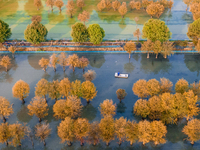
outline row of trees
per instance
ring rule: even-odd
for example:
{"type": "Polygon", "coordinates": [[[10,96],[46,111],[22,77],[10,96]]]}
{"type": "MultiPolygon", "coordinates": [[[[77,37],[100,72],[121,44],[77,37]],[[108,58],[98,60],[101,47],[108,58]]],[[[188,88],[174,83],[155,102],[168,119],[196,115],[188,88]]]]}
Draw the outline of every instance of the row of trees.
{"type": "Polygon", "coordinates": [[[83,57],[79,58],[77,54],[69,55],[67,58],[67,54],[65,52],[61,52],[58,57],[55,53],[51,55],[49,59],[46,59],[42,57],[39,61],[39,65],[42,67],[45,72],[46,72],[47,67],[50,66],[48,67],[53,67],[55,72],[56,72],[56,68],[58,64],[62,66],[64,73],[65,71],[65,67],[68,66],[73,69],[73,73],[75,71],[75,67],[79,67],[83,69],[83,73],[84,72],[84,68],[88,66],[89,64],[89,60],[87,58],[83,57]]]}
{"type": "Polygon", "coordinates": [[[188,8],[190,8],[189,11],[192,12],[193,18],[195,20],[199,19],[200,17],[200,1],[198,0],[183,0],[183,1],[187,6],[186,10],[187,12],[188,8]]]}
{"type": "Polygon", "coordinates": [[[148,118],[152,120],[161,120],[162,122],[167,124],[172,123],[177,123],[178,120],[182,118],[186,118],[188,120],[198,115],[200,110],[197,103],[200,90],[200,84],[193,83],[189,89],[189,85],[187,81],[183,79],[179,79],[175,85],[175,89],[176,93],[175,94],[171,94],[173,85],[172,82],[165,78],[160,78],[160,82],[155,79],[150,79],[149,81],[143,80],[139,80],[135,83],[134,84],[132,89],[135,95],[136,95],[142,99],[137,100],[137,101],[134,106],[134,113],[137,115],[142,116],[142,118],[148,118]],[[149,97],[148,100],[143,99],[146,98],[149,97]]]}

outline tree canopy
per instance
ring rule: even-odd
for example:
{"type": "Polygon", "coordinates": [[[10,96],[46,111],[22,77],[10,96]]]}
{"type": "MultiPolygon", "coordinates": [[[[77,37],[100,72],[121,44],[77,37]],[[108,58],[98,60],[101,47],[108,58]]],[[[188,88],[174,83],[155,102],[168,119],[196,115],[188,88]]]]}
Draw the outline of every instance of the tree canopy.
{"type": "Polygon", "coordinates": [[[10,29],[8,24],[5,22],[1,20],[0,21],[0,43],[3,43],[6,39],[10,38],[10,37],[12,33],[11,34],[11,29],[10,29]]]}
{"type": "Polygon", "coordinates": [[[88,32],[86,26],[82,23],[77,22],[77,24],[76,22],[73,26],[72,24],[72,29],[71,33],[72,41],[75,42],[80,42],[78,43],[82,42],[86,42],[88,39],[88,32]]]}
{"type": "Polygon", "coordinates": [[[87,28],[88,32],[90,41],[91,42],[94,44],[100,44],[102,41],[105,35],[105,30],[104,32],[103,28],[101,28],[99,24],[91,24],[90,26],[89,24],[88,30],[87,28]]]}

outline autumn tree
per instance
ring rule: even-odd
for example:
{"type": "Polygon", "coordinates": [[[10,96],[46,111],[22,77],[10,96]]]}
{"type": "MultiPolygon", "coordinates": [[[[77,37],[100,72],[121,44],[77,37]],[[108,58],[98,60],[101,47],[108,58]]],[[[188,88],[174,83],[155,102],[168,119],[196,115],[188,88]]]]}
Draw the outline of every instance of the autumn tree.
{"type": "Polygon", "coordinates": [[[147,81],[143,79],[138,80],[135,84],[134,82],[132,89],[134,94],[141,98],[142,99],[147,97],[148,95],[149,97],[149,93],[147,87],[147,81]]]}
{"type": "Polygon", "coordinates": [[[86,26],[82,23],[78,22],[73,25],[72,26],[72,30],[71,35],[73,43],[74,42],[80,42],[78,43],[82,42],[86,42],[87,41],[89,36],[88,33],[86,26]]]}
{"type": "Polygon", "coordinates": [[[200,27],[200,18],[194,21],[194,22],[189,25],[187,35],[189,38],[190,39],[192,40],[195,45],[197,44],[198,40],[200,37],[200,31],[198,30],[200,27]]]}
{"type": "Polygon", "coordinates": [[[100,133],[99,122],[95,121],[91,123],[89,127],[88,135],[88,139],[91,144],[92,142],[94,146],[98,144],[100,139],[100,133]]]}
{"type": "Polygon", "coordinates": [[[84,77],[86,81],[91,81],[95,79],[96,77],[96,72],[93,70],[89,70],[83,74],[83,78],[84,77]]]}
{"type": "Polygon", "coordinates": [[[142,0],[142,6],[144,9],[145,11],[147,7],[148,6],[154,2],[152,1],[146,0],[142,0]]]}
{"type": "Polygon", "coordinates": [[[143,27],[142,34],[143,32],[143,38],[146,38],[152,41],[153,42],[157,41],[155,40],[160,40],[161,42],[165,41],[169,39],[171,35],[171,33],[169,29],[165,23],[164,21],[161,21],[157,19],[149,19],[148,22],[145,23],[143,27]]]}
{"type": "Polygon", "coordinates": [[[127,9],[126,2],[123,2],[121,6],[120,6],[118,10],[122,17],[123,19],[124,17],[124,16],[127,12],[128,10],[127,9]]]}
{"type": "Polygon", "coordinates": [[[13,112],[14,114],[13,109],[11,104],[10,106],[10,102],[4,97],[0,96],[0,115],[1,119],[3,119],[4,124],[6,122],[6,118],[8,118],[13,112]]]}
{"type": "Polygon", "coordinates": [[[41,16],[35,15],[36,16],[32,16],[31,20],[32,22],[36,21],[37,22],[41,22],[42,18],[41,16]]]}
{"type": "Polygon", "coordinates": [[[200,125],[200,120],[195,118],[196,119],[193,119],[186,124],[188,125],[185,125],[182,131],[182,132],[188,136],[187,140],[190,141],[191,144],[194,145],[194,141],[195,142],[200,140],[200,135],[199,137],[200,133],[200,128],[199,123],[200,125]]]}
{"type": "Polygon", "coordinates": [[[151,123],[149,121],[145,120],[144,121],[140,121],[138,124],[138,140],[140,143],[141,141],[144,146],[145,144],[150,142],[151,140],[151,123]]]}
{"type": "Polygon", "coordinates": [[[167,56],[171,56],[169,55],[173,54],[173,51],[175,47],[174,46],[173,42],[167,41],[165,42],[163,42],[162,47],[161,54],[165,57],[163,58],[167,58],[167,56]]]}
{"type": "Polygon", "coordinates": [[[39,65],[42,67],[45,72],[46,72],[46,70],[49,64],[49,59],[46,59],[42,57],[39,61],[39,65]]]}
{"type": "Polygon", "coordinates": [[[133,109],[134,113],[135,114],[142,117],[144,119],[145,117],[146,119],[149,114],[150,114],[150,110],[149,105],[147,100],[139,99],[139,101],[138,99],[134,105],[133,109]]]}
{"type": "Polygon", "coordinates": [[[15,57],[14,54],[16,50],[17,49],[13,46],[10,46],[8,49],[8,51],[12,53],[12,57],[14,58],[15,57]]]}
{"type": "Polygon", "coordinates": [[[128,52],[126,53],[129,53],[129,60],[130,58],[130,54],[134,51],[136,50],[136,46],[134,42],[130,41],[126,43],[124,47],[124,50],[128,52]]]}
{"type": "Polygon", "coordinates": [[[45,100],[46,99],[37,96],[36,98],[35,96],[27,107],[29,110],[29,115],[32,116],[34,115],[39,118],[39,122],[40,122],[43,120],[41,119],[48,115],[48,105],[45,100]]]}
{"type": "Polygon", "coordinates": [[[81,11],[82,9],[85,5],[84,0],[77,0],[76,4],[78,5],[76,6],[80,8],[81,11]]]}
{"type": "Polygon", "coordinates": [[[6,39],[10,38],[11,34],[12,36],[11,29],[10,27],[9,29],[9,25],[5,22],[1,20],[0,21],[0,27],[1,25],[0,31],[0,35],[1,39],[0,37],[0,43],[3,43],[6,39]]]}
{"type": "Polygon", "coordinates": [[[67,97],[69,94],[71,90],[71,84],[68,78],[65,78],[61,80],[59,84],[60,88],[60,93],[62,96],[67,98],[67,97]]]}
{"type": "Polygon", "coordinates": [[[61,14],[61,9],[64,5],[63,1],[61,0],[56,0],[54,3],[55,6],[58,7],[58,8],[61,14]]]}
{"type": "Polygon", "coordinates": [[[133,0],[129,2],[129,6],[131,10],[132,11],[135,7],[135,1],[133,0]]]}
{"type": "Polygon", "coordinates": [[[187,6],[186,11],[186,13],[191,3],[191,0],[183,0],[183,1],[187,6]]]}
{"type": "Polygon", "coordinates": [[[69,65],[68,64],[66,54],[65,52],[61,52],[59,56],[58,57],[59,64],[63,67],[63,71],[65,72],[65,66],[69,65]]]}
{"type": "MultiPolygon", "coordinates": [[[[161,122],[163,121],[154,121],[150,123],[151,127],[151,141],[153,141],[155,145],[162,144],[166,143],[166,140],[162,137],[165,137],[167,133],[167,127],[161,122]]],[[[148,127],[147,128],[148,130],[148,127]]]]}
{"type": "Polygon", "coordinates": [[[113,116],[104,116],[106,117],[102,118],[99,124],[100,132],[100,136],[103,141],[106,142],[107,147],[108,146],[110,141],[113,140],[114,140],[115,136],[114,137],[115,133],[115,123],[113,118],[111,117],[113,116]]]}
{"type": "Polygon", "coordinates": [[[35,126],[35,136],[38,138],[43,142],[44,146],[46,146],[45,138],[46,140],[47,138],[50,134],[51,133],[51,129],[49,128],[49,124],[47,123],[41,123],[43,124],[39,124],[35,126]]]}
{"type": "Polygon", "coordinates": [[[12,138],[11,140],[11,144],[16,147],[18,144],[21,148],[22,143],[21,145],[21,140],[25,138],[25,137],[28,133],[29,131],[27,126],[25,125],[23,125],[19,123],[14,123],[16,124],[11,124],[10,127],[11,134],[12,138]]]}
{"type": "Polygon", "coordinates": [[[162,93],[169,92],[169,94],[172,90],[173,84],[169,79],[164,78],[160,78],[160,92],[162,93]]]}
{"type": "Polygon", "coordinates": [[[78,118],[74,123],[74,132],[76,139],[77,139],[81,142],[80,145],[82,146],[84,143],[84,138],[88,136],[89,127],[89,123],[87,119],[83,118],[78,118]]]}
{"type": "Polygon", "coordinates": [[[199,39],[195,47],[196,51],[200,52],[200,41],[199,39]]]}
{"type": "Polygon", "coordinates": [[[143,43],[141,46],[141,51],[143,51],[147,52],[147,58],[149,58],[149,53],[151,53],[153,49],[153,45],[152,47],[153,44],[151,40],[148,40],[144,42],[143,43]]]}
{"type": "Polygon", "coordinates": [[[100,111],[103,116],[103,117],[110,116],[114,116],[116,113],[116,104],[113,104],[113,101],[108,99],[107,99],[103,101],[104,102],[100,104],[100,111]]]}
{"type": "Polygon", "coordinates": [[[46,96],[48,94],[49,86],[48,81],[46,79],[42,78],[41,81],[40,79],[36,85],[35,90],[35,95],[37,96],[44,97],[44,98],[47,103],[46,96]]]}
{"type": "Polygon", "coordinates": [[[147,6],[146,12],[151,16],[151,19],[154,15],[155,16],[158,18],[161,16],[164,11],[165,7],[164,9],[164,6],[158,3],[151,3],[151,4],[147,6]]]}
{"type": "Polygon", "coordinates": [[[111,4],[110,0],[105,0],[105,9],[106,7],[108,12],[112,6],[112,2],[111,4]]]}
{"type": "Polygon", "coordinates": [[[30,89],[29,84],[23,81],[24,80],[20,80],[16,82],[12,89],[12,91],[13,97],[18,98],[22,101],[22,105],[23,104],[25,103],[24,98],[25,98],[29,95],[30,89]]]}
{"type": "Polygon", "coordinates": [[[79,20],[84,23],[84,26],[86,21],[87,21],[87,23],[90,18],[90,16],[89,12],[88,12],[84,10],[83,12],[78,15],[78,20],[79,20]]]}
{"type": "Polygon", "coordinates": [[[112,2],[112,7],[114,10],[114,11],[118,10],[121,4],[120,3],[118,0],[116,0],[112,2]]]}
{"type": "Polygon", "coordinates": [[[129,141],[130,142],[130,146],[131,145],[137,141],[138,137],[138,124],[134,121],[132,121],[128,120],[125,127],[126,141],[129,141]]]}
{"type": "Polygon", "coordinates": [[[121,104],[121,100],[123,100],[127,94],[124,89],[119,89],[116,91],[117,97],[119,100],[121,104]]]}
{"type": "Polygon", "coordinates": [[[40,44],[38,43],[43,42],[47,39],[46,38],[48,31],[46,27],[44,25],[37,21],[33,21],[32,23],[28,25],[24,32],[24,37],[27,42],[31,42],[33,44],[40,44]]]}
{"type": "Polygon", "coordinates": [[[6,146],[8,146],[8,141],[11,140],[12,137],[11,132],[10,125],[7,123],[2,123],[0,126],[0,143],[3,143],[1,144],[6,143],[6,146]]]}
{"type": "Polygon", "coordinates": [[[49,63],[50,61],[49,66],[54,68],[54,72],[56,72],[56,66],[59,62],[59,59],[55,53],[51,55],[49,61],[50,59],[49,63]]]}
{"type": "Polygon", "coordinates": [[[116,136],[119,140],[118,144],[121,145],[121,143],[125,140],[126,136],[126,134],[125,130],[126,124],[127,122],[125,118],[121,117],[119,119],[115,119],[115,132],[116,136]]]}
{"type": "Polygon", "coordinates": [[[160,85],[159,81],[158,81],[155,79],[150,79],[149,81],[148,79],[146,86],[147,86],[148,94],[151,96],[158,95],[160,92],[160,85]]]}
{"type": "Polygon", "coordinates": [[[197,104],[198,98],[198,96],[194,94],[192,90],[187,91],[189,92],[184,92],[183,96],[185,97],[186,106],[185,111],[185,117],[187,121],[192,118],[194,117],[192,116],[197,116],[199,114],[200,110],[198,106],[200,105],[197,104]]]}
{"type": "Polygon", "coordinates": [[[74,120],[69,117],[66,117],[64,121],[61,121],[61,122],[57,128],[58,130],[58,135],[61,139],[63,141],[61,141],[62,143],[67,142],[68,146],[69,145],[73,144],[71,143],[74,139],[75,135],[74,134],[74,120]]]}
{"type": "Polygon", "coordinates": [[[180,79],[176,82],[175,86],[175,90],[177,93],[181,93],[182,94],[186,91],[188,90],[189,86],[188,82],[184,79],[182,79],[184,78],[180,79]]]}
{"type": "Polygon", "coordinates": [[[10,61],[12,60],[9,58],[10,57],[6,55],[5,57],[4,55],[0,62],[0,65],[4,67],[5,67],[7,73],[8,69],[8,66],[12,63],[10,61]]]}
{"type": "Polygon", "coordinates": [[[38,11],[39,9],[42,5],[42,4],[41,0],[34,0],[34,4],[37,8],[38,11]]]}
{"type": "Polygon", "coordinates": [[[84,68],[88,66],[89,64],[89,60],[86,58],[82,56],[83,57],[79,58],[79,67],[83,69],[83,73],[84,72],[84,68]]]}
{"type": "Polygon", "coordinates": [[[198,100],[200,96],[200,81],[196,83],[195,82],[191,84],[190,83],[190,88],[189,89],[193,91],[194,94],[198,96],[198,100]]]}
{"type": "Polygon", "coordinates": [[[67,5],[66,4],[67,12],[66,10],[67,14],[69,14],[71,18],[73,18],[73,14],[74,15],[76,11],[75,6],[75,4],[73,0],[68,0],[67,5]]]}
{"type": "Polygon", "coordinates": [[[157,58],[159,53],[161,52],[162,48],[162,43],[158,40],[154,42],[152,46],[153,50],[153,51],[156,55],[156,60],[157,58]]]}
{"type": "Polygon", "coordinates": [[[105,30],[104,32],[103,28],[101,28],[99,24],[92,24],[90,25],[89,25],[88,29],[87,29],[89,37],[90,42],[94,44],[100,44],[102,42],[105,35],[105,30]]]}
{"type": "Polygon", "coordinates": [[[53,12],[53,7],[55,4],[55,0],[47,0],[46,3],[46,5],[51,7],[51,11],[53,12]]]}
{"type": "Polygon", "coordinates": [[[139,27],[138,30],[137,28],[135,32],[133,32],[133,36],[136,37],[137,37],[137,41],[139,42],[139,38],[141,34],[139,27]]]}
{"type": "Polygon", "coordinates": [[[141,2],[140,1],[136,1],[138,2],[135,2],[135,6],[136,10],[140,10],[142,6],[141,2]]]}
{"type": "Polygon", "coordinates": [[[170,12],[172,8],[174,3],[172,0],[168,1],[168,7],[170,10],[170,12]]]}
{"type": "Polygon", "coordinates": [[[69,55],[68,58],[68,65],[71,66],[69,67],[73,69],[73,73],[75,71],[75,67],[79,67],[79,58],[77,54],[72,54],[74,55],[69,55]]]}
{"type": "Polygon", "coordinates": [[[56,102],[53,106],[54,118],[55,116],[58,120],[58,118],[64,120],[67,116],[66,112],[65,111],[66,104],[66,100],[61,99],[57,101],[56,102]]]}
{"type": "Polygon", "coordinates": [[[79,97],[77,98],[82,97],[82,90],[81,81],[80,80],[76,80],[72,82],[71,85],[71,93],[70,94],[79,97]]]}
{"type": "Polygon", "coordinates": [[[57,99],[61,97],[60,92],[60,85],[58,80],[53,80],[51,83],[50,81],[48,86],[49,86],[48,94],[51,99],[55,99],[56,102],[57,100],[57,99]]]}
{"type": "Polygon", "coordinates": [[[101,0],[97,5],[98,10],[101,11],[106,7],[105,4],[105,0],[101,0]]]}
{"type": "Polygon", "coordinates": [[[82,98],[86,99],[87,103],[88,103],[94,99],[96,97],[97,93],[95,85],[90,81],[85,81],[81,84],[82,94],[82,98]]]}

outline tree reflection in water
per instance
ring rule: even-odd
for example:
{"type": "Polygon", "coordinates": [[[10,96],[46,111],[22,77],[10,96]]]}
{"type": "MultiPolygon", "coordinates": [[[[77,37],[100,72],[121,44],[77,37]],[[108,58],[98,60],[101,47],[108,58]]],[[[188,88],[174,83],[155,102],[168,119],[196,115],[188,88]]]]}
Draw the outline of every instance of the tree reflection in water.
{"type": "Polygon", "coordinates": [[[26,105],[22,105],[20,110],[18,111],[17,116],[17,117],[20,122],[28,123],[32,118],[32,116],[28,115],[29,111],[26,105]]]}
{"type": "Polygon", "coordinates": [[[117,105],[117,112],[120,113],[124,113],[126,109],[127,108],[123,102],[119,103],[117,105]]]}
{"type": "Polygon", "coordinates": [[[124,70],[128,73],[129,73],[133,72],[134,68],[135,68],[132,62],[130,62],[125,64],[124,65],[124,70]]]}
{"type": "Polygon", "coordinates": [[[88,119],[90,121],[94,120],[96,116],[97,112],[97,108],[95,108],[91,103],[83,107],[82,114],[81,116],[84,118],[88,119]]]}
{"type": "MultiPolygon", "coordinates": [[[[30,66],[37,70],[42,70],[43,68],[39,65],[39,61],[42,57],[46,59],[49,59],[50,55],[49,57],[49,54],[38,54],[40,55],[36,54],[29,54],[28,57],[28,61],[30,66]]],[[[50,69],[48,66],[47,70],[50,69]]]]}
{"type": "Polygon", "coordinates": [[[87,57],[89,61],[91,66],[97,68],[101,68],[101,67],[105,62],[104,54],[93,54],[85,56],[87,57]]]}
{"type": "Polygon", "coordinates": [[[184,54],[184,62],[187,68],[192,72],[197,72],[197,78],[199,76],[200,70],[200,54],[184,54]]]}

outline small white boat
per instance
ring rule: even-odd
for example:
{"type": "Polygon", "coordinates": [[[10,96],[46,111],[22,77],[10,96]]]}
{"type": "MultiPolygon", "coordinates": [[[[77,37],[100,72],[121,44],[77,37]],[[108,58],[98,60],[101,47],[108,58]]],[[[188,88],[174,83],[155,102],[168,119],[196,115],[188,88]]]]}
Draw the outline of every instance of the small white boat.
{"type": "Polygon", "coordinates": [[[116,72],[115,75],[116,78],[128,78],[128,74],[123,74],[116,72]]]}

